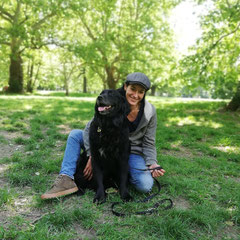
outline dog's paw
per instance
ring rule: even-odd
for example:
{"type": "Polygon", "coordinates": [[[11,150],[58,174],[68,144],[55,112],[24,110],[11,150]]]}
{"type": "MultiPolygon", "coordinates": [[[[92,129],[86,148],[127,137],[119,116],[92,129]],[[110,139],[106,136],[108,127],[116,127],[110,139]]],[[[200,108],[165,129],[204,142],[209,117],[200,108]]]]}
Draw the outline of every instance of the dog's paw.
{"type": "Polygon", "coordinates": [[[106,202],[106,194],[102,193],[104,194],[96,194],[93,200],[93,203],[102,204],[106,202]]]}
{"type": "Polygon", "coordinates": [[[125,193],[125,194],[121,196],[122,200],[128,202],[128,201],[132,201],[133,199],[133,198],[129,193],[125,193]]]}
{"type": "Polygon", "coordinates": [[[77,196],[83,196],[85,193],[85,191],[81,189],[79,189],[77,193],[77,196]]]}

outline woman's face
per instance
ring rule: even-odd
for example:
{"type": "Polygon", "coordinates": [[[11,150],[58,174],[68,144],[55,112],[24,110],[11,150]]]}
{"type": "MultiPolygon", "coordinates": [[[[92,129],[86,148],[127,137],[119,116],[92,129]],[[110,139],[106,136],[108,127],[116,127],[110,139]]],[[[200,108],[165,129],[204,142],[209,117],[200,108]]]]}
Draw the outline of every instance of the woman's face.
{"type": "Polygon", "coordinates": [[[135,84],[129,84],[128,87],[125,83],[124,88],[126,92],[126,98],[128,102],[131,106],[135,106],[138,105],[143,98],[145,94],[145,90],[141,85],[135,84]]]}

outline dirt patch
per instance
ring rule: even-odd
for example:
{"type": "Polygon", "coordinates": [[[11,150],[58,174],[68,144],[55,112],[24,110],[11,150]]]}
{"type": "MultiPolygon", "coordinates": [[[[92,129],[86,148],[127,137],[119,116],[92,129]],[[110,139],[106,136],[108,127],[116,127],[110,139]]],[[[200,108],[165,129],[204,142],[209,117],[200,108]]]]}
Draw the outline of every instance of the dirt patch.
{"type": "Polygon", "coordinates": [[[37,218],[43,214],[37,209],[32,209],[31,205],[33,201],[33,195],[24,195],[21,193],[28,191],[30,187],[18,188],[11,188],[9,182],[3,176],[2,178],[4,172],[7,171],[10,165],[6,164],[1,164],[0,167],[0,188],[3,189],[3,188],[10,189],[14,196],[10,197],[10,201],[2,206],[1,205],[0,212],[0,221],[3,227],[6,228],[12,223],[12,218],[19,216],[23,217],[23,218],[31,223],[32,222],[37,218]]]}
{"type": "Polygon", "coordinates": [[[87,239],[91,240],[92,239],[96,239],[96,235],[94,230],[91,229],[87,230],[82,228],[80,224],[74,223],[72,226],[76,232],[79,237],[78,239],[80,240],[81,239],[87,239]]]}
{"type": "Polygon", "coordinates": [[[4,173],[9,167],[9,164],[0,164],[0,174],[4,173]]]}
{"type": "Polygon", "coordinates": [[[5,229],[5,227],[7,228],[10,224],[10,223],[9,219],[15,216],[14,214],[13,216],[12,212],[11,214],[9,210],[2,210],[4,211],[0,211],[0,219],[1,227],[2,225],[5,229]]]}
{"type": "Polygon", "coordinates": [[[232,178],[235,182],[240,183],[240,178],[238,177],[234,177],[232,178]]]}
{"type": "Polygon", "coordinates": [[[181,146],[177,146],[178,150],[171,149],[169,150],[161,150],[161,154],[168,155],[168,156],[172,156],[176,157],[183,158],[191,159],[195,157],[195,154],[190,150],[186,148],[181,146]]]}
{"type": "Polygon", "coordinates": [[[60,133],[63,134],[67,134],[68,135],[72,129],[67,125],[61,124],[63,125],[60,125],[58,126],[59,130],[60,133]]]}
{"type": "Polygon", "coordinates": [[[12,156],[15,152],[23,152],[23,147],[25,146],[20,145],[16,145],[9,143],[11,144],[4,144],[0,143],[0,159],[4,158],[8,158],[12,156]]]}
{"type": "Polygon", "coordinates": [[[1,136],[7,141],[0,142],[0,159],[7,158],[11,157],[15,152],[23,152],[24,150],[24,146],[15,143],[14,140],[15,139],[19,137],[25,138],[29,138],[29,136],[21,134],[22,133],[16,132],[10,132],[1,130],[0,132],[0,136],[1,136]]]}
{"type": "Polygon", "coordinates": [[[240,183],[240,178],[239,177],[227,176],[226,174],[225,178],[228,179],[230,179],[236,182],[236,183],[240,183]]]}
{"type": "Polygon", "coordinates": [[[7,181],[3,176],[5,171],[9,168],[10,165],[8,164],[0,164],[0,189],[3,189],[4,187],[8,187],[9,185],[7,181]]]}
{"type": "Polygon", "coordinates": [[[30,137],[27,135],[23,135],[22,133],[18,132],[10,132],[2,130],[0,130],[0,135],[4,137],[6,140],[10,141],[18,137],[21,137],[26,139],[30,137]]]}
{"type": "Polygon", "coordinates": [[[231,226],[227,226],[222,229],[221,230],[217,235],[218,236],[213,239],[218,240],[220,240],[224,238],[224,239],[239,240],[240,232],[240,231],[235,228],[237,227],[231,226]]]}
{"type": "Polygon", "coordinates": [[[17,217],[22,217],[26,222],[27,220],[30,224],[34,224],[43,214],[40,210],[29,207],[30,200],[31,202],[32,200],[32,196],[22,196],[14,200],[14,202],[9,205],[3,207],[0,211],[0,221],[3,227],[7,229],[10,224],[11,226],[12,222],[12,218],[17,217]]]}
{"type": "MultiPolygon", "coordinates": [[[[21,217],[32,226],[39,222],[44,216],[54,213],[54,210],[50,208],[48,209],[44,208],[44,212],[43,210],[31,207],[34,201],[33,195],[19,195],[18,197],[13,199],[10,204],[4,205],[0,210],[0,221],[2,226],[7,229],[11,226],[14,217],[21,217]]],[[[78,238],[75,239],[96,239],[96,232],[92,229],[86,229],[82,227],[80,222],[74,222],[72,225],[73,229],[76,231],[78,238]]],[[[65,198],[66,204],[66,209],[73,208],[76,204],[76,197],[70,196],[65,198]]],[[[21,224],[21,230],[30,226],[26,223],[21,224]]],[[[16,188],[16,192],[20,193],[20,189],[16,188]]],[[[24,189],[23,192],[27,189],[24,189]]],[[[61,200],[64,202],[64,199],[61,200]]]]}
{"type": "Polygon", "coordinates": [[[173,199],[174,205],[174,207],[178,209],[185,210],[189,209],[191,207],[190,204],[186,199],[180,197],[178,198],[174,200],[173,199]]]}

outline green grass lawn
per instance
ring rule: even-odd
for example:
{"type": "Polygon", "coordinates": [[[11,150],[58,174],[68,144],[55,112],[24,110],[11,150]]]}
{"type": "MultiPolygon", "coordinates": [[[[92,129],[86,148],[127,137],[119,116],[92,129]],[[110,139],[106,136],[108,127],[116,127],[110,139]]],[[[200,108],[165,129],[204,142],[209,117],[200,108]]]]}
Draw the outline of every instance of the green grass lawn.
{"type": "MultiPolygon", "coordinates": [[[[147,97],[157,107],[158,123],[156,142],[159,163],[167,170],[165,176],[158,179],[164,185],[160,195],[147,204],[133,203],[127,203],[120,206],[120,210],[129,212],[146,208],[162,198],[171,198],[175,204],[172,209],[164,211],[160,208],[155,214],[142,216],[131,215],[123,218],[113,216],[110,209],[112,201],[120,201],[118,193],[109,193],[106,204],[96,205],[92,203],[94,193],[88,190],[84,196],[73,195],[53,200],[42,201],[39,196],[50,188],[60,169],[68,133],[75,128],[83,129],[88,120],[93,116],[95,96],[74,95],[68,98],[61,95],[43,96],[7,96],[1,95],[0,100],[0,239],[54,239],[107,239],[111,240],[120,239],[164,239],[210,239],[240,239],[240,112],[233,113],[217,111],[222,108],[225,102],[211,101],[190,101],[153,97],[147,97]]],[[[131,193],[136,201],[148,196],[136,192],[130,187],[131,193]]]]}

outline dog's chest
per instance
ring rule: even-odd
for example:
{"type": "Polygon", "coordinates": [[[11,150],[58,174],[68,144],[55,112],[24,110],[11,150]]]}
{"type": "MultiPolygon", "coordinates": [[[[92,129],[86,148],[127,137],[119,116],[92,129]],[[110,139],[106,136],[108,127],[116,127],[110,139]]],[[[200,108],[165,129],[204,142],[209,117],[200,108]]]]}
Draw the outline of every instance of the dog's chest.
{"type": "Polygon", "coordinates": [[[119,141],[116,141],[116,139],[108,139],[108,141],[104,141],[100,139],[99,144],[97,150],[98,148],[98,152],[100,156],[100,157],[104,158],[115,157],[113,156],[118,155],[121,148],[120,144],[119,146],[119,141]]]}
{"type": "Polygon", "coordinates": [[[119,155],[119,154],[122,150],[122,147],[124,143],[122,140],[122,138],[121,134],[112,132],[112,134],[99,134],[98,139],[98,147],[97,145],[98,152],[101,158],[104,158],[109,159],[114,158],[119,155]]]}
{"type": "Polygon", "coordinates": [[[104,148],[99,148],[98,151],[101,157],[106,157],[106,150],[105,152],[104,148]]]}
{"type": "Polygon", "coordinates": [[[114,159],[118,159],[122,154],[124,154],[126,147],[129,143],[128,132],[128,126],[126,125],[127,126],[121,124],[121,128],[119,127],[113,127],[112,124],[97,124],[94,121],[90,130],[90,142],[91,152],[94,153],[94,152],[101,158],[97,161],[105,162],[106,161],[114,161],[114,159]]]}

